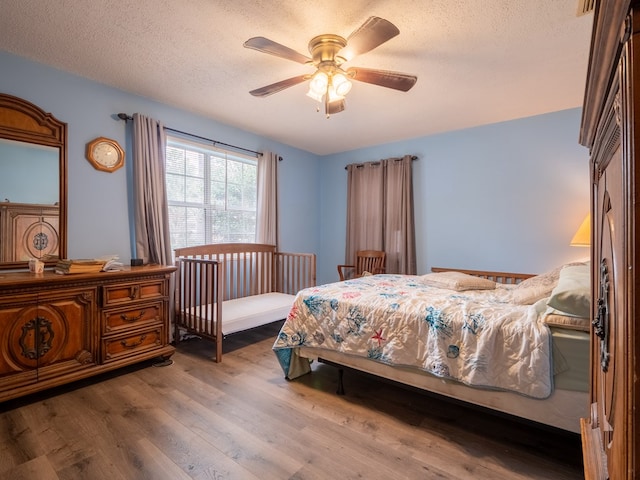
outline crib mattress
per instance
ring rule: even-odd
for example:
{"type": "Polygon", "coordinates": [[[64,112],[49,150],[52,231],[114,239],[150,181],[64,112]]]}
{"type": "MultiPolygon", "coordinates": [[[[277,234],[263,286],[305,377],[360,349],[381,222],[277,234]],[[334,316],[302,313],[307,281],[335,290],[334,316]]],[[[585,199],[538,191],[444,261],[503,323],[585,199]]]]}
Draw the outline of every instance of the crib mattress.
{"type": "Polygon", "coordinates": [[[222,302],[222,326],[223,336],[263,325],[286,318],[292,306],[295,296],[277,292],[268,293],[229,300],[222,302]]]}

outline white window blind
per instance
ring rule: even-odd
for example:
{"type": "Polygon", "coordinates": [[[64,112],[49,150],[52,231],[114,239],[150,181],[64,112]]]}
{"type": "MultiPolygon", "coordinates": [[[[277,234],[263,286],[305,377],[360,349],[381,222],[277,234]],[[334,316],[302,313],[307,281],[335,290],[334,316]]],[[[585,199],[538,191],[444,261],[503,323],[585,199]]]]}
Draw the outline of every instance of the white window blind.
{"type": "Polygon", "coordinates": [[[169,214],[171,242],[172,249],[203,244],[227,242],[255,242],[256,234],[257,188],[257,162],[255,158],[177,137],[168,136],[166,151],[166,180],[169,214]]]}

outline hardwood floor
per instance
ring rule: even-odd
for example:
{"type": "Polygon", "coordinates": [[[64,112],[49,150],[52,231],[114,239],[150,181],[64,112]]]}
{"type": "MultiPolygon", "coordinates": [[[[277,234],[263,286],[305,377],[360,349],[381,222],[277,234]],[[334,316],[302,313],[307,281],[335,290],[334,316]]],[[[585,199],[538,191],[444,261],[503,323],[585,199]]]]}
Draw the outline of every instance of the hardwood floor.
{"type": "Polygon", "coordinates": [[[198,339],[181,342],[170,366],[157,368],[149,363],[0,405],[0,478],[14,480],[93,479],[215,479],[502,479],[583,479],[579,435],[539,428],[482,412],[352,372],[345,372],[346,396],[336,396],[337,371],[329,365],[315,365],[313,373],[295,381],[286,381],[271,349],[279,324],[261,328],[226,338],[222,364],[210,362],[214,344],[198,339]]]}

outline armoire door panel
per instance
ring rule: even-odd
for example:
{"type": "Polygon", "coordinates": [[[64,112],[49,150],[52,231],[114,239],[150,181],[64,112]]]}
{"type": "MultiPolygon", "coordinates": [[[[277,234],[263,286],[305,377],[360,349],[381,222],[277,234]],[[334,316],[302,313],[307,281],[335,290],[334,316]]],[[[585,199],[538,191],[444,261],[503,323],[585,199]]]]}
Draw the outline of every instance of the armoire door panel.
{"type": "Polygon", "coordinates": [[[594,331],[592,364],[594,382],[592,386],[593,396],[592,400],[597,404],[599,430],[609,472],[619,469],[622,475],[625,470],[625,456],[627,440],[626,395],[627,388],[626,367],[628,351],[628,331],[626,323],[626,305],[625,298],[627,269],[624,255],[616,255],[624,245],[626,236],[625,219],[625,205],[623,199],[622,160],[619,148],[599,181],[597,207],[599,212],[596,216],[595,235],[597,255],[593,266],[595,314],[594,323],[602,328],[602,332],[594,331]]]}
{"type": "Polygon", "coordinates": [[[636,161],[640,148],[640,0],[599,0],[595,5],[590,55],[579,143],[589,148],[592,179],[591,213],[592,223],[592,320],[594,329],[591,338],[590,380],[591,415],[581,423],[586,480],[623,480],[640,477],[640,376],[640,276],[640,240],[636,234],[640,226],[640,166],[636,161]]]}
{"type": "Polygon", "coordinates": [[[59,207],[55,205],[43,205],[0,202],[0,222],[2,226],[0,230],[0,260],[7,262],[24,261],[34,258],[41,258],[48,255],[57,256],[59,252],[60,240],[59,229],[59,207]]]}

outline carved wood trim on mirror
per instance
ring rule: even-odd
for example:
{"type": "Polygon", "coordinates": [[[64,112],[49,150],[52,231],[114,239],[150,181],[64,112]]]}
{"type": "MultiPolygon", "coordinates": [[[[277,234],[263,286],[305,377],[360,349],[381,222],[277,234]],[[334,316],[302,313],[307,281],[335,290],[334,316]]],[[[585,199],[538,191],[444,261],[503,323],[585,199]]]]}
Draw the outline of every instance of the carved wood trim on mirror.
{"type": "Polygon", "coordinates": [[[32,192],[25,198],[18,198],[0,189],[0,237],[2,244],[0,251],[0,269],[27,268],[29,258],[39,257],[52,266],[58,257],[65,258],[67,251],[67,125],[35,105],[21,98],[6,94],[0,93],[0,147],[7,147],[0,151],[0,164],[3,168],[3,175],[6,189],[12,188],[13,192],[32,192]],[[26,156],[21,153],[15,156],[4,152],[29,150],[29,148],[50,150],[51,158],[57,157],[58,164],[45,172],[40,168],[22,164],[26,156]],[[58,172],[55,186],[49,172],[58,172]],[[4,172],[16,171],[15,180],[4,172]],[[51,190],[48,196],[43,194],[43,190],[51,190]],[[7,165],[17,167],[8,169],[7,165]],[[57,199],[55,194],[57,186],[57,199]]]}

